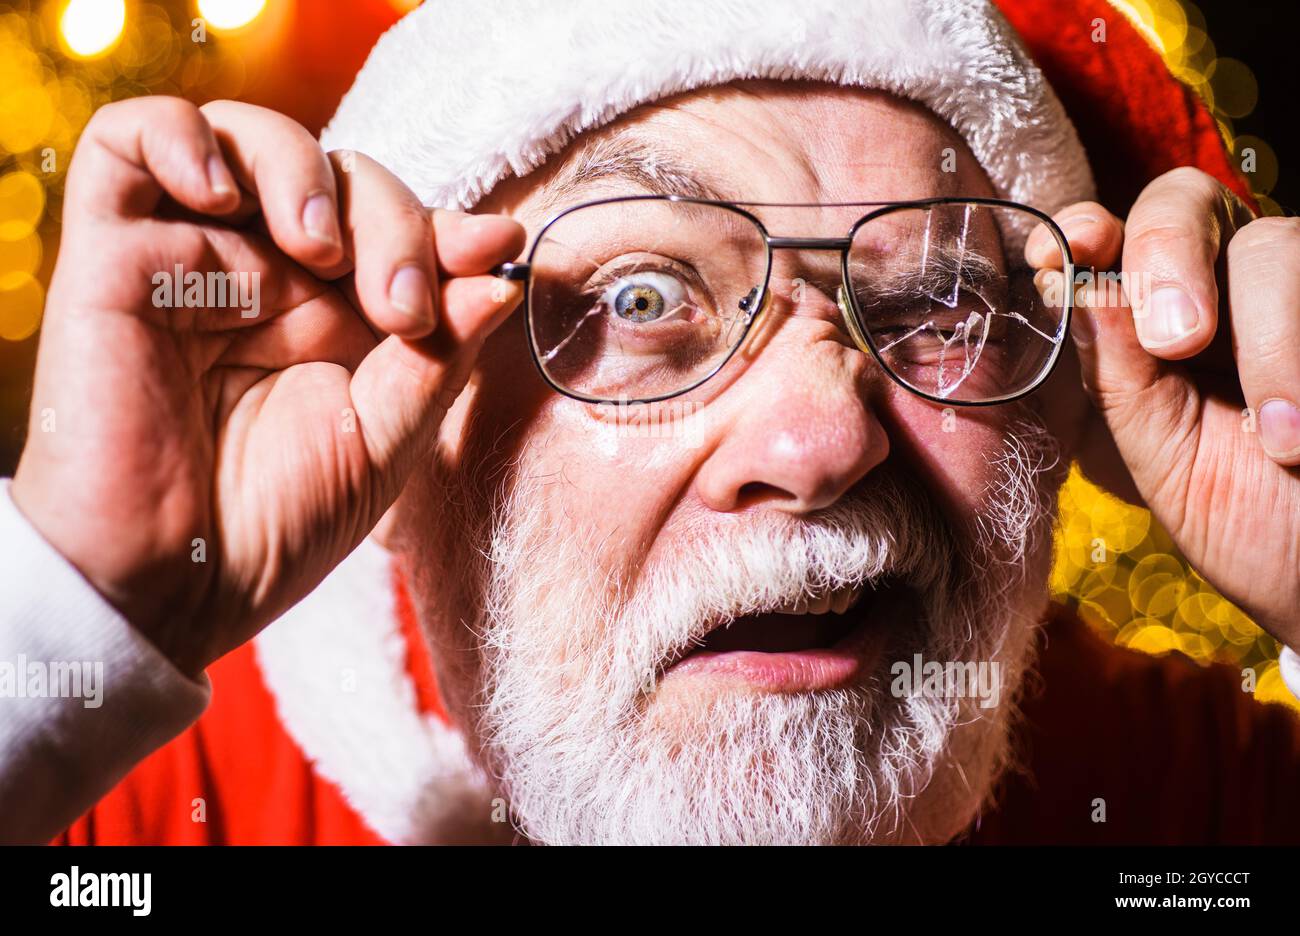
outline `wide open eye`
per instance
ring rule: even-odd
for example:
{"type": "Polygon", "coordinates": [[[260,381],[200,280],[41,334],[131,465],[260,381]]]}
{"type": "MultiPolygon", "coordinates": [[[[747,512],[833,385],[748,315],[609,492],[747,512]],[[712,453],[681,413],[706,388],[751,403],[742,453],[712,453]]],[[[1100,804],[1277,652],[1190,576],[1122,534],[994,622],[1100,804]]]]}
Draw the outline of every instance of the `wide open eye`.
{"type": "Polygon", "coordinates": [[[602,301],[612,314],[625,321],[640,324],[653,322],[669,315],[686,304],[688,300],[685,288],[678,278],[666,273],[644,271],[620,277],[606,286],[602,294],[602,301]]]}

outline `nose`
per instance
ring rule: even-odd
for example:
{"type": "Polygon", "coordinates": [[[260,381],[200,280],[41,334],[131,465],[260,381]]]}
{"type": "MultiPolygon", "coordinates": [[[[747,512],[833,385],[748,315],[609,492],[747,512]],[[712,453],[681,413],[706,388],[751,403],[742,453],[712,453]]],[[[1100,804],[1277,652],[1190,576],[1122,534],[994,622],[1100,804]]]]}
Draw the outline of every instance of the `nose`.
{"type": "Polygon", "coordinates": [[[789,324],[759,354],[729,393],[734,404],[717,444],[695,476],[700,501],[715,511],[732,512],[760,506],[793,514],[806,514],[832,505],[889,455],[889,438],[869,399],[870,359],[847,343],[836,325],[836,306],[820,290],[809,290],[789,324]]]}

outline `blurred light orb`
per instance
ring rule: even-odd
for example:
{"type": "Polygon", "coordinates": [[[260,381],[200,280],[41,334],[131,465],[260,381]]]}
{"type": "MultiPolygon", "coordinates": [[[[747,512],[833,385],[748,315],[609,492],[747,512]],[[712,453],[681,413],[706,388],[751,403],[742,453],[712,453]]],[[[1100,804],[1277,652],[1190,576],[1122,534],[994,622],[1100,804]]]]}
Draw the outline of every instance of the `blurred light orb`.
{"type": "Polygon", "coordinates": [[[78,56],[90,58],[105,54],[118,40],[124,31],[126,14],[125,0],[69,0],[60,17],[60,32],[69,49],[78,56]]]}
{"type": "Polygon", "coordinates": [[[0,240],[11,241],[22,239],[35,230],[42,217],[45,205],[45,191],[40,181],[31,174],[21,171],[16,171],[0,176],[0,240]]]}
{"type": "Polygon", "coordinates": [[[33,335],[39,328],[44,300],[44,292],[39,282],[31,275],[21,272],[0,273],[0,339],[15,342],[22,341],[33,335]]]}
{"type": "Polygon", "coordinates": [[[233,30],[241,28],[252,22],[264,9],[267,0],[199,0],[198,5],[199,12],[210,26],[219,30],[233,30]]]}

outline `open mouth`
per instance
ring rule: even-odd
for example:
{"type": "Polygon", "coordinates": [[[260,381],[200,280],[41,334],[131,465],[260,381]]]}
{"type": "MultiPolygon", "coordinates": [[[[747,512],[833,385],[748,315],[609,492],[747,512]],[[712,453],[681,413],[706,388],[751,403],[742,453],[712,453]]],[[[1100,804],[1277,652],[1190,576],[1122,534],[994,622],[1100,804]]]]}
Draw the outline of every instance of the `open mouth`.
{"type": "Polygon", "coordinates": [[[782,692],[812,691],[849,685],[871,669],[894,625],[909,612],[913,596],[911,589],[899,582],[887,580],[874,586],[845,587],[806,597],[774,610],[741,616],[714,628],[694,647],[666,669],[665,680],[703,674],[743,682],[753,688],[782,692]]]}

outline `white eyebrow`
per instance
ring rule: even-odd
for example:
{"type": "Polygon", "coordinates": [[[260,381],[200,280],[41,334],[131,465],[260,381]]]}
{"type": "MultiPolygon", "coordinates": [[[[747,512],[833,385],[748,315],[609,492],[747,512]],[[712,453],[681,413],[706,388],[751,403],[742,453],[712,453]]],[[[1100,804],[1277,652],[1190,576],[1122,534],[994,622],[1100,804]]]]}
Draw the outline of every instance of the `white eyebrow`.
{"type": "Polygon", "coordinates": [[[652,142],[626,133],[613,137],[603,138],[586,147],[572,158],[545,188],[543,198],[544,204],[556,206],[573,199],[585,188],[603,180],[621,181],[646,194],[675,195],[722,201],[734,200],[700,170],[680,163],[675,155],[663,151],[652,142]]]}
{"type": "Polygon", "coordinates": [[[983,288],[1000,284],[1006,278],[993,259],[971,250],[957,251],[950,244],[931,248],[925,271],[893,271],[880,278],[870,276],[870,264],[860,260],[850,263],[850,281],[854,284],[860,302],[878,302],[901,297],[912,297],[937,293],[956,284],[978,292],[983,288]]]}

